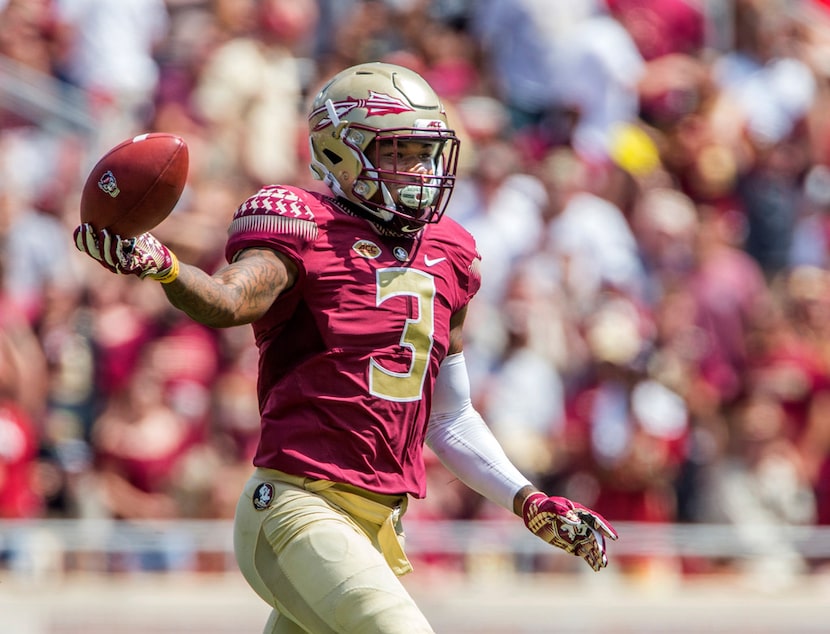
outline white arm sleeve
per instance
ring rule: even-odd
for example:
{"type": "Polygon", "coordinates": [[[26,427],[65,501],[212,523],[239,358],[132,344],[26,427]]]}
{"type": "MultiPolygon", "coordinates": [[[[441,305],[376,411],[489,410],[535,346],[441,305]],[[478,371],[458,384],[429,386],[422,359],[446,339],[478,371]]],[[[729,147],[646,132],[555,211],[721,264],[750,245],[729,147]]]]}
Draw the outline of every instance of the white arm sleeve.
{"type": "Polygon", "coordinates": [[[513,512],[513,500],[519,490],[530,483],[509,460],[503,449],[471,402],[469,379],[463,353],[447,356],[442,363],[435,385],[431,414],[426,435],[426,442],[444,465],[466,485],[488,499],[513,512]]]}

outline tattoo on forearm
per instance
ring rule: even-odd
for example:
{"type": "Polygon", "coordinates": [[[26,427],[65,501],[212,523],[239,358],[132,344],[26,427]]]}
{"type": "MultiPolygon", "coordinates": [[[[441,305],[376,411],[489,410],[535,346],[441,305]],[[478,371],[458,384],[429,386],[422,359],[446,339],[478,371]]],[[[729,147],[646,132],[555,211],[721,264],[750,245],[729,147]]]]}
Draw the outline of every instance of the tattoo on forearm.
{"type": "Polygon", "coordinates": [[[250,323],[263,315],[279,294],[288,284],[288,276],[284,266],[276,265],[273,258],[267,258],[260,253],[251,252],[245,254],[235,263],[225,267],[212,276],[195,267],[183,266],[178,279],[173,283],[164,286],[164,290],[171,304],[184,312],[194,320],[212,327],[227,327],[250,323]]]}

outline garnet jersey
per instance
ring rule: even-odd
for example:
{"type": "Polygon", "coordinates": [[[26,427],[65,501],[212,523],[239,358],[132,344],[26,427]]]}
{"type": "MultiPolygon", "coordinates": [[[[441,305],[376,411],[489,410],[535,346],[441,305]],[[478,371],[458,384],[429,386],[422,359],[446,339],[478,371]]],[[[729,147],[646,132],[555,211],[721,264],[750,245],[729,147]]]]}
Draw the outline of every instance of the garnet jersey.
{"type": "Polygon", "coordinates": [[[293,187],[273,186],[264,188],[241,205],[231,224],[226,252],[229,262],[245,247],[267,247],[288,255],[298,266],[298,279],[253,326],[260,357],[258,393],[263,430],[253,464],[297,475],[348,483],[376,492],[424,497],[425,489],[422,450],[435,378],[449,348],[450,317],[465,306],[479,288],[478,256],[472,236],[450,218],[426,226],[416,238],[381,237],[367,220],[350,214],[330,197],[293,187]]]}

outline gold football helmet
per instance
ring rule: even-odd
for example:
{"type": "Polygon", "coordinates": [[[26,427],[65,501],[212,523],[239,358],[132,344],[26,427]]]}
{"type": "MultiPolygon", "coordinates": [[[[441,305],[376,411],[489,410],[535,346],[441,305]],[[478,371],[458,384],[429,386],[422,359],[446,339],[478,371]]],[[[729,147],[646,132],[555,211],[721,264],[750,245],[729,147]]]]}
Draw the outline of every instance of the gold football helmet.
{"type": "Polygon", "coordinates": [[[404,67],[386,63],[373,62],[354,66],[339,73],[324,86],[314,100],[309,117],[311,168],[317,178],[324,181],[334,194],[351,201],[400,233],[416,232],[426,223],[437,222],[446,209],[454,185],[460,139],[448,127],[445,111],[436,93],[420,75],[404,67]]]}

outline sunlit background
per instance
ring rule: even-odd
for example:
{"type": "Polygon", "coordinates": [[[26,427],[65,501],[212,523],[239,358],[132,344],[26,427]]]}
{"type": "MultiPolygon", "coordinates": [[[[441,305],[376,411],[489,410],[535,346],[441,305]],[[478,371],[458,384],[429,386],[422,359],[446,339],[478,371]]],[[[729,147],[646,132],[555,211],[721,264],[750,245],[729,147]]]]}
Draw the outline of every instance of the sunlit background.
{"type": "Polygon", "coordinates": [[[0,634],[260,633],[269,610],[242,581],[233,559],[230,521],[257,440],[256,353],[249,328],[210,331],[168,307],[159,285],[112,275],[75,250],[70,236],[79,219],[79,191],[90,168],[107,149],[136,134],[158,130],[182,135],[191,149],[189,182],[175,211],[153,232],[186,261],[211,271],[222,264],[227,225],[238,204],[267,182],[321,188],[308,171],[306,105],[326,78],[346,66],[370,60],[392,61],[422,73],[441,95],[462,142],[460,173],[449,214],[474,233],[483,259],[484,284],[470,308],[465,348],[476,404],[514,462],[543,490],[579,500],[614,522],[622,537],[609,547],[611,565],[599,574],[530,535],[517,519],[467,490],[428,454],[428,498],[412,503],[404,523],[415,572],[403,579],[439,632],[766,633],[827,632],[830,617],[830,2],[805,0],[0,0],[0,634]]]}

